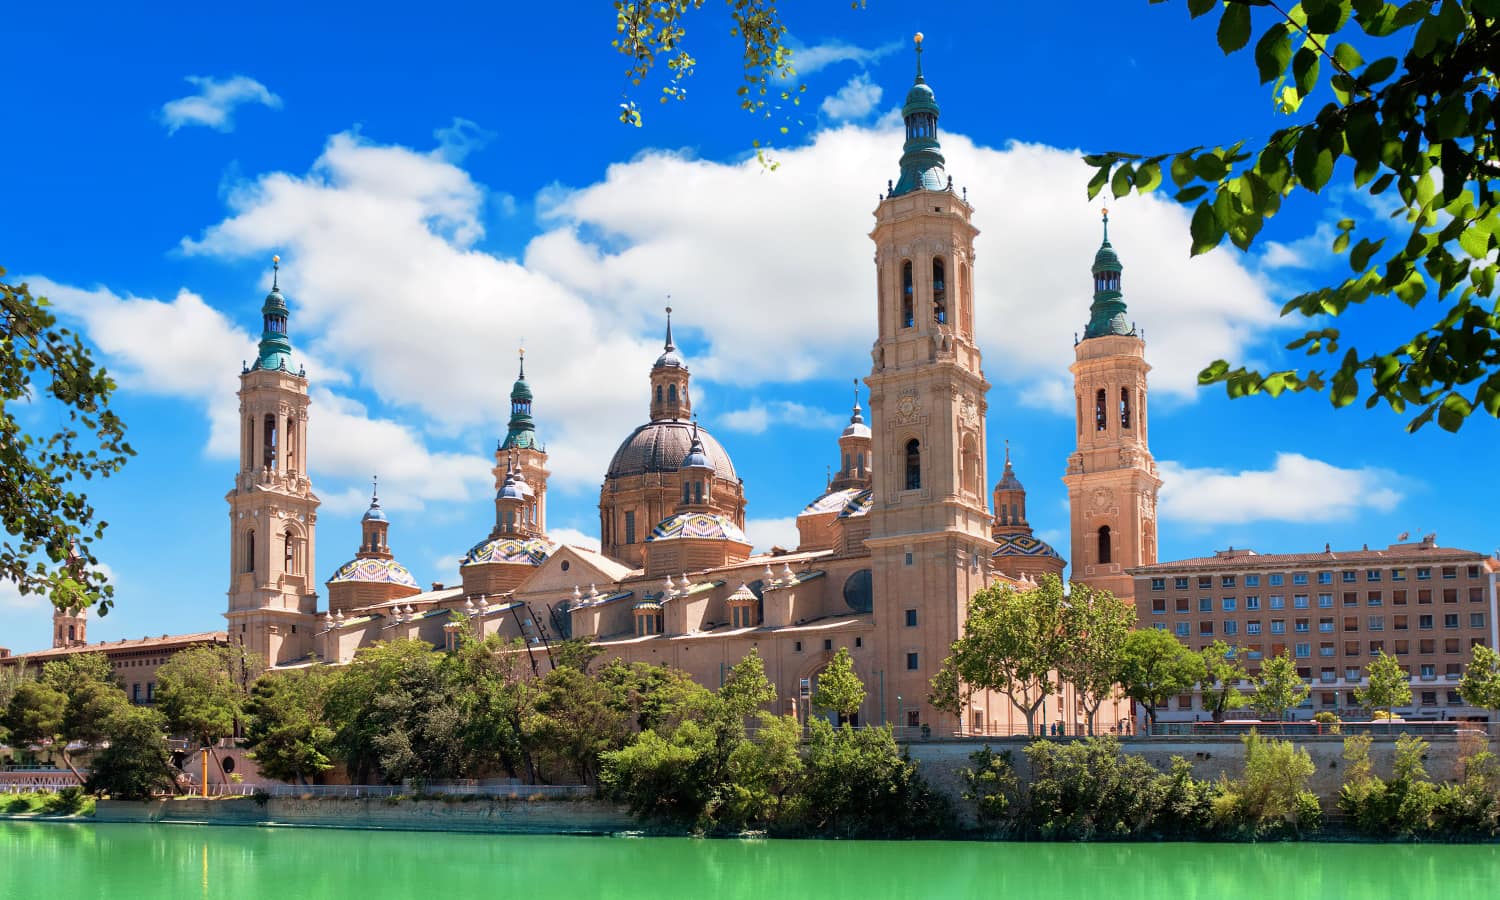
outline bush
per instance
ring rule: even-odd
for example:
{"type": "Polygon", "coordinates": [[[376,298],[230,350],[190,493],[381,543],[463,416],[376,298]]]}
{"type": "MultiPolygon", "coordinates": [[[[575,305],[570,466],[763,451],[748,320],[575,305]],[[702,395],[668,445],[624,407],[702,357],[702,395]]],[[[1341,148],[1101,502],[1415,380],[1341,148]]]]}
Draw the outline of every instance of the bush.
{"type": "Polygon", "coordinates": [[[1341,720],[1334,712],[1324,710],[1319,712],[1314,715],[1314,720],[1322,725],[1326,726],[1326,733],[1338,736],[1341,732],[1341,720]]]}
{"type": "Polygon", "coordinates": [[[84,790],[78,786],[68,786],[49,796],[43,803],[42,809],[49,814],[70,815],[76,813],[82,809],[85,799],[84,790]]]}
{"type": "Polygon", "coordinates": [[[1322,811],[1317,796],[1306,789],[1307,782],[1316,769],[1306,749],[1295,747],[1290,741],[1261,738],[1254,729],[1242,738],[1245,749],[1244,771],[1239,779],[1221,778],[1219,794],[1212,801],[1214,822],[1229,834],[1243,838],[1298,836],[1322,827],[1322,811]]]}
{"type": "Polygon", "coordinates": [[[835,729],[827,721],[813,720],[802,776],[796,787],[800,826],[815,833],[848,838],[893,838],[936,837],[953,830],[956,820],[949,800],[931,789],[907,754],[897,746],[890,727],[852,729],[848,724],[835,729]]]}
{"type": "Polygon", "coordinates": [[[961,771],[967,787],[962,795],[963,799],[974,804],[977,823],[981,830],[999,834],[1009,831],[1014,821],[1014,815],[1023,799],[1023,790],[1012,764],[1012,753],[1008,750],[997,754],[987,745],[969,756],[974,767],[961,771]]]}

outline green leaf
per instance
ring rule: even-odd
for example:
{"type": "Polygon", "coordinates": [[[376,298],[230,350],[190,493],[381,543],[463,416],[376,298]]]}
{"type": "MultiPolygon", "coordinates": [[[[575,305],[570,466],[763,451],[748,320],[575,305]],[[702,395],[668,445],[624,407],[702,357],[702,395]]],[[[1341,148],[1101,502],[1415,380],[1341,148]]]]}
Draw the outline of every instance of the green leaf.
{"type": "Polygon", "coordinates": [[[1148,162],[1137,168],[1135,174],[1135,188],[1140,193],[1146,193],[1154,190],[1163,182],[1159,164],[1148,162]]]}
{"type": "Polygon", "coordinates": [[[1467,399],[1456,393],[1449,393],[1443,400],[1438,411],[1437,418],[1439,426],[1445,430],[1451,432],[1457,432],[1467,417],[1472,413],[1473,409],[1467,399]]]}
{"type": "Polygon", "coordinates": [[[1174,200],[1181,204],[1187,204],[1203,196],[1210,189],[1206,186],[1202,185],[1196,185],[1182,190],[1175,195],[1174,200]]]}
{"type": "Polygon", "coordinates": [[[1217,0],[1188,0],[1188,9],[1191,17],[1196,18],[1200,17],[1219,5],[1217,0]]]}
{"type": "Polygon", "coordinates": [[[1132,166],[1127,163],[1118,169],[1111,180],[1111,190],[1115,198],[1119,198],[1127,195],[1131,192],[1134,171],[1132,166]]]}
{"type": "Polygon", "coordinates": [[[1369,64],[1359,76],[1359,81],[1364,85],[1373,86],[1389,78],[1397,70],[1398,60],[1394,57],[1383,57],[1369,64]]]}
{"type": "Polygon", "coordinates": [[[1293,59],[1293,66],[1294,80],[1299,94],[1305,97],[1311,93],[1317,82],[1319,70],[1319,56],[1317,52],[1309,47],[1304,46],[1298,50],[1293,59]]]}
{"type": "Polygon", "coordinates": [[[1363,62],[1363,58],[1353,46],[1347,43],[1340,43],[1334,48],[1333,55],[1334,61],[1347,72],[1353,73],[1363,62]]]}
{"type": "Polygon", "coordinates": [[[1484,259],[1488,255],[1491,236],[1488,230],[1472,225],[1461,232],[1458,239],[1463,250],[1475,259],[1484,259]]]}
{"type": "Polygon", "coordinates": [[[1194,175],[1205,181],[1217,182],[1227,174],[1228,166],[1220,155],[1216,152],[1206,152],[1198,157],[1193,164],[1194,175]]]}
{"type": "Polygon", "coordinates": [[[1108,164],[1098,169],[1087,185],[1087,194],[1089,200],[1093,200],[1109,179],[1110,169],[1108,164]]]}
{"type": "Polygon", "coordinates": [[[1385,237],[1373,242],[1362,238],[1355,246],[1350,254],[1350,266],[1357,273],[1363,273],[1368,266],[1371,258],[1381,247],[1385,241],[1385,237]]]}
{"type": "Polygon", "coordinates": [[[1217,40],[1222,51],[1227,55],[1242,49],[1247,44],[1251,29],[1251,18],[1249,6],[1243,3],[1229,3],[1223,11],[1217,31],[1217,40]]]}
{"type": "Polygon", "coordinates": [[[1311,33],[1323,35],[1333,34],[1339,30],[1347,19],[1348,8],[1346,3],[1335,0],[1306,0],[1302,5],[1307,15],[1306,27],[1311,33]]]}
{"type": "Polygon", "coordinates": [[[1292,57],[1290,36],[1291,30],[1286,24],[1278,23],[1267,30],[1257,43],[1255,50],[1255,57],[1262,84],[1271,82],[1282,76],[1292,57]]]}
{"type": "Polygon", "coordinates": [[[1226,232],[1214,212],[1212,205],[1205,201],[1196,208],[1190,224],[1190,230],[1193,242],[1191,254],[1197,256],[1217,246],[1226,232]]]}

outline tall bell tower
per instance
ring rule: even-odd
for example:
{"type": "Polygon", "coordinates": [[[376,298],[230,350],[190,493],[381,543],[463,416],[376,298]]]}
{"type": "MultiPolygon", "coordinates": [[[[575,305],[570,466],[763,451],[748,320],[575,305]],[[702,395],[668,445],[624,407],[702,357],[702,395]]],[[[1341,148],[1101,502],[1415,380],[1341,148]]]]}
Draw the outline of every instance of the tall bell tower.
{"type": "Polygon", "coordinates": [[[1161,481],[1148,444],[1147,373],[1151,370],[1144,357],[1144,341],[1127,319],[1121,284],[1122,265],[1108,238],[1108,211],[1104,211],[1103,240],[1093,263],[1094,299],[1083,339],[1075,344],[1076,362],[1069,368],[1074,375],[1077,424],[1075,453],[1070,454],[1066,476],[1071,508],[1073,580],[1109,590],[1121,598],[1133,601],[1133,580],[1125,570],[1157,562],[1156,504],[1161,481]]]}
{"type": "Polygon", "coordinates": [[[308,383],[304,370],[292,371],[287,306],[279,287],[279,257],[274,258],[273,286],[262,307],[263,329],[256,361],[242,370],[240,391],[241,458],[233,489],[226,495],[231,517],[231,577],[227,615],[229,639],[262,656],[270,666],[305,657],[311,651],[317,599],[314,576],[316,512],[320,503],[307,476],[308,383]]]}
{"type": "Polygon", "coordinates": [[[867,541],[875,574],[873,610],[892,714],[912,717],[895,724],[928,724],[941,731],[952,731],[959,722],[925,705],[931,680],[962,630],[969,598],[984,585],[992,543],[986,493],[986,382],[973,332],[972,270],[976,229],[971,223],[972,207],[952,189],[937,136],[939,108],[921,70],[921,34],[916,35],[917,77],[904,102],[906,137],[899,178],[878,205],[872,238],[876,246],[878,331],[869,378],[873,450],[871,534],[867,541]],[[903,697],[899,714],[893,698],[903,697]]]}

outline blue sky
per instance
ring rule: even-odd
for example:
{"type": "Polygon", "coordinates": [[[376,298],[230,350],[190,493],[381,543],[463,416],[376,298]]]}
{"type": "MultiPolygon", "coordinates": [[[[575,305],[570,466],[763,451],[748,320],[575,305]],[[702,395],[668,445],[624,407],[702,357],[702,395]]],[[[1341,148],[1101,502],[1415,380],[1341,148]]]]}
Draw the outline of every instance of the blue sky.
{"type": "MultiPolygon", "coordinates": [[[[94,640],[221,627],[228,570],[227,492],[234,469],[236,376],[251,350],[272,253],[281,253],[294,344],[312,379],[311,472],[322,500],[317,568],[323,578],[354,554],[371,474],[380,473],[396,553],[421,582],[457,580],[456,560],[492,523],[489,457],[504,422],[517,345],[526,342],[540,435],[552,454],[551,526],[572,541],[597,535],[597,489],[611,450],[645,417],[647,370],[658,349],[668,293],[704,423],[726,444],[747,484],[751,536],[762,546],[792,539],[791,517],[820,491],[850,399],[850,379],[867,374],[874,310],[869,215],[901,152],[896,110],[912,78],[911,32],[923,30],[950,172],[976,206],[978,331],[990,381],[991,482],[998,477],[1000,440],[1009,439],[1039,533],[1069,555],[1063,470],[1073,435],[1066,365],[1086,316],[1100,202],[1088,203],[1078,149],[1170,150],[1263,135],[1279,124],[1247,54],[1224,59],[1207,24],[1143,0],[1047,5],[932,3],[920,8],[874,0],[862,11],[837,3],[787,6],[807,90],[800,108],[766,122],[737,109],[738,58],[719,5],[709,2],[690,36],[699,65],[686,103],[656,104],[659,82],[636,89],[647,119],[640,130],[615,121],[625,82],[608,3],[579,4],[552,18],[502,4],[324,5],[290,14],[160,3],[150,15],[106,5],[32,5],[7,12],[8,39],[28,50],[25,74],[0,80],[13,138],[0,146],[8,214],[0,222],[0,264],[47,292],[121,380],[116,403],[140,456],[90,494],[112,527],[98,552],[117,581],[117,610],[90,626],[94,640]],[[774,173],[747,158],[755,138],[776,140],[774,173]]],[[[1432,427],[1410,437],[1389,411],[1333,410],[1321,396],[1233,402],[1192,385],[1196,370],[1217,356],[1280,365],[1290,330],[1275,314],[1286,297],[1338,274],[1327,251],[1331,221],[1375,216],[1356,196],[1338,192],[1290,204],[1249,256],[1226,248],[1189,261],[1186,213],[1159,198],[1113,204],[1111,236],[1125,264],[1124,291],[1153,363],[1152,448],[1166,475],[1160,533],[1163,560],[1234,545],[1272,551],[1385,545],[1402,533],[1438,532],[1441,543],[1486,551],[1496,543],[1484,515],[1500,492],[1470,464],[1491,454],[1495,422],[1479,418],[1454,437],[1432,427]]],[[[0,590],[0,644],[24,651],[47,643],[48,611],[41,601],[0,590]]],[[[1391,344],[1433,314],[1375,304],[1343,325],[1362,341],[1391,344]]]]}

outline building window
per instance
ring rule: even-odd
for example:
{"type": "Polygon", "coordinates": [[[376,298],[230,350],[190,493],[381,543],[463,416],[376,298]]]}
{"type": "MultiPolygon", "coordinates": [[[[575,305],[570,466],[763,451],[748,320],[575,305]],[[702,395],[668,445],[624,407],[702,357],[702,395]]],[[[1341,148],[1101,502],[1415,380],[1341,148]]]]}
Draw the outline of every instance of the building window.
{"type": "Polygon", "coordinates": [[[253,529],[247,531],[245,552],[246,554],[243,572],[252,573],[255,571],[255,534],[253,529]]]}
{"type": "Polygon", "coordinates": [[[904,555],[904,564],[907,566],[912,566],[914,562],[914,556],[912,552],[906,552],[904,555]]]}
{"type": "Polygon", "coordinates": [[[823,644],[823,649],[826,651],[831,651],[833,648],[833,643],[831,639],[824,639],[823,644]]]}
{"type": "Polygon", "coordinates": [[[634,544],[636,541],[636,532],[635,511],[625,511],[624,518],[625,544],[634,544]]]}
{"type": "Polygon", "coordinates": [[[934,321],[940,324],[947,323],[946,287],[944,276],[944,265],[941,258],[934,257],[932,263],[933,311],[934,321]]]}
{"type": "Polygon", "coordinates": [[[916,652],[908,652],[906,655],[906,670],[913,671],[919,670],[919,654],[916,652]]]}
{"type": "Polygon", "coordinates": [[[1156,592],[1165,591],[1165,578],[1159,578],[1153,577],[1151,580],[1151,590],[1156,592]]]}
{"type": "Polygon", "coordinates": [[[906,627],[916,627],[918,623],[917,609],[905,609],[905,623],[906,627]]]}
{"type": "Polygon", "coordinates": [[[1260,597],[1257,595],[1247,595],[1245,598],[1246,603],[1245,610],[1260,610],[1260,597]]]}
{"type": "Polygon", "coordinates": [[[1444,566],[1442,569],[1442,579],[1453,579],[1457,577],[1457,571],[1456,566],[1444,566]]]}
{"type": "Polygon", "coordinates": [[[1183,576],[1174,578],[1174,586],[1176,590],[1187,590],[1189,587],[1189,578],[1183,576]]]}
{"type": "Polygon", "coordinates": [[[1301,609],[1305,609],[1309,608],[1309,596],[1305,594],[1296,594],[1294,597],[1294,608],[1301,609]]]}
{"type": "Polygon", "coordinates": [[[1280,619],[1273,619],[1270,623],[1271,634],[1285,634],[1285,621],[1280,619]]]}
{"type": "Polygon", "coordinates": [[[1430,567],[1418,567],[1416,571],[1416,576],[1417,580],[1431,580],[1431,571],[1430,567]]]}
{"type": "Polygon", "coordinates": [[[1333,607],[1333,595],[1330,593],[1319,593],[1318,598],[1319,608],[1326,609],[1333,607]]]}
{"type": "Polygon", "coordinates": [[[1268,584],[1271,586],[1282,586],[1284,583],[1284,575],[1281,573],[1273,573],[1269,575],[1268,584]]]}
{"type": "Polygon", "coordinates": [[[1178,597],[1175,602],[1176,612],[1181,613],[1185,613],[1189,612],[1189,600],[1185,597],[1178,597]]]}
{"type": "Polygon", "coordinates": [[[1319,585],[1329,585],[1333,583],[1332,571],[1319,571],[1317,580],[1319,585]]]}
{"type": "Polygon", "coordinates": [[[1444,628],[1459,628],[1459,616],[1456,614],[1445,614],[1444,619],[1444,628]]]}
{"type": "Polygon", "coordinates": [[[1295,643],[1294,654],[1296,658],[1309,658],[1311,654],[1309,642],[1295,643]]]}
{"type": "Polygon", "coordinates": [[[1261,622],[1258,620],[1254,620],[1246,623],[1246,631],[1247,635],[1259,635],[1261,632],[1261,622]]]}
{"type": "Polygon", "coordinates": [[[1244,586],[1249,587],[1260,587],[1260,576],[1257,574],[1246,574],[1244,577],[1244,586]]]}
{"type": "Polygon", "coordinates": [[[1201,613],[1207,613],[1212,612],[1212,598],[1208,597],[1201,597],[1198,602],[1198,611],[1201,613]]]}
{"type": "Polygon", "coordinates": [[[1294,621],[1294,633],[1309,633],[1310,629],[1310,620],[1305,618],[1299,618],[1294,621]]]}
{"type": "Polygon", "coordinates": [[[1380,591],[1370,591],[1367,595],[1367,605],[1372,606],[1378,606],[1382,605],[1382,595],[1380,591]]]}
{"type": "Polygon", "coordinates": [[[1222,611],[1229,612],[1236,610],[1236,598],[1232,597],[1224,597],[1221,601],[1221,605],[1222,611]]]}
{"type": "Polygon", "coordinates": [[[1236,576],[1232,575],[1226,575],[1221,577],[1221,588],[1234,588],[1236,585],[1236,576]]]}
{"type": "Polygon", "coordinates": [[[1284,609],[1285,605],[1285,599],[1283,595],[1271,595],[1269,598],[1269,609],[1284,609]]]}
{"type": "Polygon", "coordinates": [[[1431,614],[1419,616],[1418,628],[1422,630],[1432,630],[1434,618],[1431,614]]]}
{"type": "Polygon", "coordinates": [[[857,648],[862,648],[863,644],[862,637],[856,637],[853,645],[857,648]]]}
{"type": "Polygon", "coordinates": [[[1332,633],[1334,630],[1334,620],[1330,617],[1326,617],[1319,620],[1319,633],[1332,633]]]}
{"type": "Polygon", "coordinates": [[[1391,581],[1406,581],[1405,569],[1401,568],[1396,568],[1391,570],[1391,581]]]}
{"type": "Polygon", "coordinates": [[[901,324],[903,328],[913,327],[914,323],[913,272],[912,264],[909,260],[903,262],[902,273],[902,317],[901,324]]]}
{"type": "Polygon", "coordinates": [[[1214,624],[1212,620],[1203,620],[1199,622],[1199,636],[1212,636],[1214,633],[1214,624]]]}
{"type": "Polygon", "coordinates": [[[1234,635],[1238,633],[1238,623],[1233,620],[1224,621],[1223,628],[1223,633],[1226,635],[1234,635]]]}
{"type": "Polygon", "coordinates": [[[1176,635],[1181,638],[1187,638],[1190,634],[1190,625],[1186,622],[1177,622],[1175,628],[1176,635]]]}
{"type": "Polygon", "coordinates": [[[1484,615],[1481,611],[1480,613],[1470,613],[1470,627],[1477,628],[1483,628],[1485,625],[1485,619],[1484,615]]]}
{"type": "Polygon", "coordinates": [[[1102,432],[1107,430],[1108,413],[1107,408],[1108,404],[1107,393],[1105,389],[1101,388],[1096,391],[1096,407],[1095,411],[1096,421],[1096,431],[1102,432]]]}
{"type": "Polygon", "coordinates": [[[1432,602],[1432,593],[1431,589],[1419,589],[1417,601],[1419,605],[1430,605],[1432,602]]]}
{"type": "Polygon", "coordinates": [[[1304,572],[1293,573],[1293,585],[1307,585],[1309,582],[1308,574],[1304,572]]]}
{"type": "Polygon", "coordinates": [[[1131,416],[1130,393],[1128,388],[1121,388],[1120,397],[1120,415],[1122,430],[1128,430],[1131,428],[1131,416]]]}
{"type": "Polygon", "coordinates": [[[1367,623],[1367,629],[1371,631],[1381,631],[1384,627],[1384,616],[1369,616],[1367,623]]]}
{"type": "Polygon", "coordinates": [[[794,652],[800,653],[803,649],[801,641],[794,641],[794,652]]]}
{"type": "Polygon", "coordinates": [[[1102,526],[1098,529],[1098,562],[1101,564],[1107,564],[1111,563],[1110,529],[1108,525],[1102,526]]]}
{"type": "Polygon", "coordinates": [[[907,490],[918,490],[921,486],[921,454],[919,441],[914,438],[908,441],[906,445],[906,476],[905,481],[907,490]]]}
{"type": "Polygon", "coordinates": [[[1381,570],[1375,569],[1368,569],[1366,572],[1366,581],[1370,583],[1382,581],[1382,574],[1381,570]]]}

